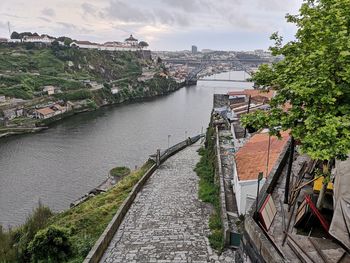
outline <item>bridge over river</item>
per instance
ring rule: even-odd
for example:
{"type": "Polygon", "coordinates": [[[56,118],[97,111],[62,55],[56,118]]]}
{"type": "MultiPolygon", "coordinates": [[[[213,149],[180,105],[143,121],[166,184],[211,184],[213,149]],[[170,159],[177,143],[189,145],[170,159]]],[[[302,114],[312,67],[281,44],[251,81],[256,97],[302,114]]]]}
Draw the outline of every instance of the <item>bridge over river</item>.
{"type": "Polygon", "coordinates": [[[211,249],[207,237],[209,235],[208,220],[212,208],[198,199],[198,183],[199,179],[193,170],[199,159],[197,151],[201,145],[197,143],[181,151],[163,163],[151,177],[137,197],[126,215],[123,222],[118,230],[100,262],[174,262],[178,263],[185,262],[234,262],[234,252],[228,250],[219,256],[211,249]]]}

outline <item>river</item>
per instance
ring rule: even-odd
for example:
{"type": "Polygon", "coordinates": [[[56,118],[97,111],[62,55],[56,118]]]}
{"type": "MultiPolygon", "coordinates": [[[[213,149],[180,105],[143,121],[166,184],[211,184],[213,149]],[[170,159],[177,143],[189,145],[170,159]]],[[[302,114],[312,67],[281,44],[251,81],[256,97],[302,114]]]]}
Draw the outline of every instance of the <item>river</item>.
{"type": "MultiPolygon", "coordinates": [[[[25,219],[37,205],[39,201],[55,211],[60,211],[68,208],[70,203],[101,183],[107,176],[108,171],[115,166],[128,166],[132,169],[143,164],[148,158],[149,154],[155,153],[157,148],[167,148],[169,135],[171,145],[185,139],[185,135],[192,136],[197,134],[207,127],[212,109],[213,94],[252,87],[252,83],[218,82],[212,82],[198,81],[197,86],[183,88],[169,95],[142,102],[116,106],[105,107],[94,112],[79,114],[61,121],[41,133],[23,135],[0,139],[0,222],[4,227],[13,226],[23,223],[25,219]]],[[[247,75],[242,72],[233,72],[214,75],[209,77],[215,79],[226,79],[230,78],[242,79],[247,75]]]]}

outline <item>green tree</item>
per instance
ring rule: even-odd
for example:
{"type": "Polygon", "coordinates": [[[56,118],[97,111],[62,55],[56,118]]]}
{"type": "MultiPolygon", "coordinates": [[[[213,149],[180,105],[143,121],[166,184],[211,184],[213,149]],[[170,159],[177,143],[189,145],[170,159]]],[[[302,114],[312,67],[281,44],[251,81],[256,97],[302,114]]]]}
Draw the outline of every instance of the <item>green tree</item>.
{"type": "Polygon", "coordinates": [[[326,186],[329,179],[328,164],[333,158],[345,159],[350,151],[350,20],[350,0],[305,0],[301,7],[298,15],[287,15],[287,21],[296,24],[298,30],[296,34],[296,40],[283,44],[283,39],[275,32],[270,38],[275,41],[275,45],[271,49],[274,55],[282,55],[285,59],[270,66],[263,66],[252,78],[261,88],[273,87],[278,94],[271,100],[271,112],[257,112],[242,118],[243,125],[251,125],[256,128],[269,127],[272,134],[278,134],[277,126],[284,130],[291,130],[291,135],[301,143],[301,150],[313,158],[324,161],[324,173],[326,177],[316,206],[321,209],[326,186]],[[282,109],[287,103],[292,107],[288,110],[282,109]]]}
{"type": "Polygon", "coordinates": [[[42,260],[46,262],[61,262],[66,261],[72,250],[71,247],[71,243],[68,237],[68,233],[66,229],[53,225],[39,231],[29,245],[29,251],[31,252],[33,261],[36,262],[42,260]]]}
{"type": "Polygon", "coordinates": [[[141,49],[146,48],[150,45],[148,43],[144,41],[140,41],[139,44],[139,45],[141,49]]]}
{"type": "Polygon", "coordinates": [[[18,32],[14,31],[13,31],[10,37],[12,39],[19,39],[20,38],[20,34],[18,32]]]}

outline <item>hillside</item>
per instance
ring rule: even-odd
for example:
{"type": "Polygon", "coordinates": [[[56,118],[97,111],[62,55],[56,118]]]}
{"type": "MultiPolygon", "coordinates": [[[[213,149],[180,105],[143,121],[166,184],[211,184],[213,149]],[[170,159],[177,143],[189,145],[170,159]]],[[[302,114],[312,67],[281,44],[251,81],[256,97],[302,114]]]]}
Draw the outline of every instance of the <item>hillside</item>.
{"type": "Polygon", "coordinates": [[[146,55],[143,51],[138,52],[118,51],[106,51],[74,48],[58,45],[44,46],[28,44],[6,44],[0,45],[0,126],[11,127],[31,127],[49,123],[52,119],[58,119],[76,112],[92,110],[104,105],[117,103],[167,94],[181,86],[163,72],[162,66],[155,63],[149,59],[145,59],[146,55]],[[37,112],[38,109],[53,113],[50,115],[43,115],[37,112]]]}

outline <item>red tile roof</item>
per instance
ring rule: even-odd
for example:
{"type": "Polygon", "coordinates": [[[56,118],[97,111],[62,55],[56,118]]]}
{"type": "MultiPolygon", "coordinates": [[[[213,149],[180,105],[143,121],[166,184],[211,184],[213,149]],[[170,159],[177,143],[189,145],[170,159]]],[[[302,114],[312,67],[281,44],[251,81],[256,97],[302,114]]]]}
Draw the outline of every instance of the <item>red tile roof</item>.
{"type": "Polygon", "coordinates": [[[37,112],[45,116],[51,114],[55,113],[55,111],[50,108],[46,107],[47,108],[44,108],[36,110],[37,112]]]}
{"type": "Polygon", "coordinates": [[[265,97],[269,99],[273,98],[275,91],[273,90],[265,91],[253,89],[246,89],[242,91],[234,91],[228,92],[228,95],[231,96],[243,95],[247,96],[256,97],[265,97]]]}
{"type": "MultiPolygon", "coordinates": [[[[236,153],[235,158],[238,176],[240,181],[252,180],[257,179],[259,172],[263,172],[266,179],[266,168],[269,136],[268,133],[260,133],[251,137],[251,139],[236,153]]],[[[270,173],[276,162],[287,142],[289,138],[288,132],[281,132],[282,138],[280,139],[274,136],[271,136],[270,149],[270,155],[268,169],[268,174],[270,173]]]]}

